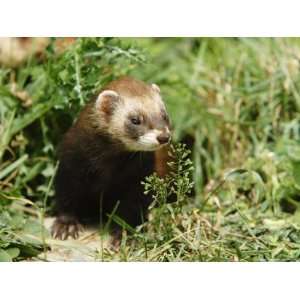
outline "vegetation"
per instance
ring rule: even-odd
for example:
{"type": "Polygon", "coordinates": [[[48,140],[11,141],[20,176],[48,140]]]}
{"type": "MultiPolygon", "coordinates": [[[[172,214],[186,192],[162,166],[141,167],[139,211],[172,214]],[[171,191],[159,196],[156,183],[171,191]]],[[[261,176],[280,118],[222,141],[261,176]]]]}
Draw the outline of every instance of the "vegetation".
{"type": "Polygon", "coordinates": [[[55,151],[63,133],[70,125],[81,107],[99,87],[119,75],[130,74],[148,82],[154,82],[160,86],[172,120],[174,141],[188,144],[175,144],[171,153],[176,159],[172,167],[173,173],[163,181],[154,175],[144,180],[145,192],[154,191],[154,204],[151,208],[149,222],[132,231],[131,237],[124,235],[119,253],[104,249],[102,255],[95,253],[95,259],[103,260],[192,261],[294,261],[300,259],[300,138],[300,39],[240,38],[188,38],[146,39],[82,38],[64,52],[56,53],[53,39],[41,59],[32,56],[22,65],[14,69],[1,67],[0,75],[0,260],[21,260],[47,250],[47,231],[43,226],[45,215],[51,214],[51,202],[54,193],[52,183],[57,163],[55,151]],[[170,192],[177,196],[177,202],[167,204],[165,199],[170,192]]]}

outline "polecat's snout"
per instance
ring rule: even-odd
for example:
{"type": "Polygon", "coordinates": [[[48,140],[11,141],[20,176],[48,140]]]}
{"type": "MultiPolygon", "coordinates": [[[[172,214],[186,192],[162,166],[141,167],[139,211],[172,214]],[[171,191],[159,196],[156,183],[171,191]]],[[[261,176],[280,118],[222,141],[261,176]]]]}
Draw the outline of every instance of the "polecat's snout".
{"type": "Polygon", "coordinates": [[[132,146],[141,151],[153,151],[158,149],[164,146],[169,143],[171,139],[171,135],[169,130],[167,126],[162,130],[154,129],[148,130],[137,138],[136,141],[131,142],[132,146]]]}
{"type": "Polygon", "coordinates": [[[158,136],[157,137],[158,142],[162,145],[167,144],[170,142],[171,137],[170,133],[163,133],[158,136]]]}

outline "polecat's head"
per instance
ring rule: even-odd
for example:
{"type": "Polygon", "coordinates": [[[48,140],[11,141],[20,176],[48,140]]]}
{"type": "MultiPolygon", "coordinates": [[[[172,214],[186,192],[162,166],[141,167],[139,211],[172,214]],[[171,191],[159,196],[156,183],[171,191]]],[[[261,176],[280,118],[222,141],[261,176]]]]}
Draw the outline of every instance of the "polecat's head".
{"type": "Polygon", "coordinates": [[[103,129],[112,137],[123,144],[128,151],[153,151],[169,143],[171,138],[169,118],[164,104],[160,95],[160,89],[156,84],[148,85],[143,82],[127,77],[125,77],[111,83],[99,94],[95,104],[96,111],[101,120],[101,129],[103,129]]]}

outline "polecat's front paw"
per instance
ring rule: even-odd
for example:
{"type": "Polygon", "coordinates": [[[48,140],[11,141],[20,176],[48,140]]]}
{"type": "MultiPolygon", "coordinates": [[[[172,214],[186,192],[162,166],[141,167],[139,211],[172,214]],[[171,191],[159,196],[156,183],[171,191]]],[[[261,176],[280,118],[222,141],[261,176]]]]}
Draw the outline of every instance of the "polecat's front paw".
{"type": "Polygon", "coordinates": [[[77,239],[79,236],[80,231],[84,231],[82,226],[77,220],[77,219],[71,216],[62,215],[58,217],[57,217],[52,226],[51,230],[51,234],[53,238],[64,240],[68,239],[68,237],[73,237],[71,238],[77,239]]]}

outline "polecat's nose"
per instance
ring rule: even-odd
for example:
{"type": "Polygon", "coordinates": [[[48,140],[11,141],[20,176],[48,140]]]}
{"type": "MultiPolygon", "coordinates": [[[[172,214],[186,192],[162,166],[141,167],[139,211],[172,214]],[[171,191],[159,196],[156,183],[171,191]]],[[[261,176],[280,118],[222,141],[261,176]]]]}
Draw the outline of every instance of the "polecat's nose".
{"type": "Polygon", "coordinates": [[[168,133],[164,133],[162,134],[161,134],[158,136],[157,137],[158,142],[161,144],[165,144],[169,142],[170,140],[170,134],[168,133]]]}

